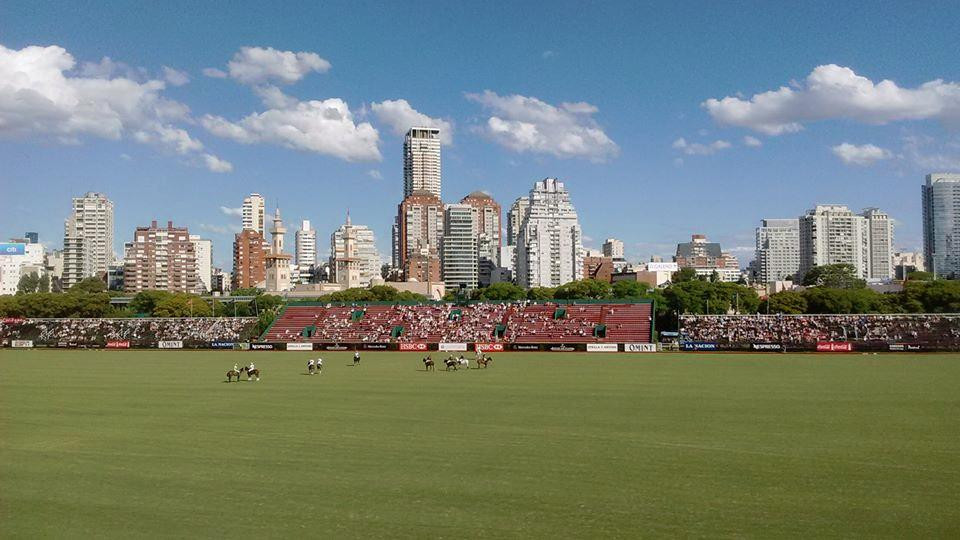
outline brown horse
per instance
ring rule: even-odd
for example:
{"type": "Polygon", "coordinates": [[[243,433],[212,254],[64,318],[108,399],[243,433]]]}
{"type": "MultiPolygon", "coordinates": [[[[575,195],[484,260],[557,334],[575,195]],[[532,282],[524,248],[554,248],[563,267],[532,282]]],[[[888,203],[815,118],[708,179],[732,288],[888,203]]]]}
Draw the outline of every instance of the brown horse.
{"type": "Polygon", "coordinates": [[[482,367],[483,368],[487,368],[489,364],[493,360],[492,357],[487,357],[482,356],[478,357],[476,361],[477,361],[478,369],[482,367]]]}
{"type": "Polygon", "coordinates": [[[433,360],[429,357],[425,357],[422,359],[422,363],[423,361],[425,367],[425,371],[435,371],[435,364],[433,360]]]}
{"type": "Polygon", "coordinates": [[[228,382],[232,382],[232,377],[236,377],[237,382],[238,380],[239,382],[240,372],[237,371],[232,369],[228,371],[227,370],[226,375],[228,379],[228,382]]]}
{"type": "Polygon", "coordinates": [[[251,370],[246,365],[240,368],[240,373],[246,372],[248,381],[253,378],[258,381],[260,380],[260,370],[256,368],[251,370]]]}

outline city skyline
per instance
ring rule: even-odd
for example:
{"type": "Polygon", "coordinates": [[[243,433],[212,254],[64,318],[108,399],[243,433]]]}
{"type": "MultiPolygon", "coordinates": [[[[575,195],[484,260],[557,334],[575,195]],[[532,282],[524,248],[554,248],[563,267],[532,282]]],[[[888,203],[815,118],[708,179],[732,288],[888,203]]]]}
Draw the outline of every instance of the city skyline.
{"type": "MultiPolygon", "coordinates": [[[[270,13],[255,25],[238,13],[226,13],[201,48],[190,27],[174,27],[157,44],[138,35],[141,18],[117,12],[105,21],[98,10],[58,18],[58,5],[46,11],[4,6],[5,19],[13,22],[0,43],[0,74],[28,71],[36,82],[74,90],[76,78],[126,84],[154,101],[136,118],[116,116],[116,125],[64,103],[54,103],[60,116],[49,117],[0,91],[1,180],[12,203],[0,220],[7,237],[35,230],[54,249],[69,198],[91,191],[106,193],[116,205],[115,253],[135,227],[169,219],[214,242],[214,266],[228,269],[242,198],[257,191],[272,210],[279,203],[289,224],[309,219],[323,236],[338,227],[345,207],[375,232],[379,253],[390,253],[390,230],[402,181],[402,141],[407,128],[431,123],[442,131],[444,203],[452,203],[477,190],[486,191],[505,208],[534,181],[556,176],[574,193],[586,247],[597,248],[607,236],[623,239],[628,260],[671,255],[677,242],[702,232],[738,256],[743,267],[753,258],[755,226],[768,216],[796,217],[817,204],[843,204],[856,211],[878,206],[896,220],[896,250],[921,251],[922,211],[916,187],[926,173],[960,171],[957,134],[949,128],[959,109],[958,74],[950,55],[960,38],[945,30],[957,7],[948,5],[892,28],[901,6],[858,11],[854,24],[820,16],[823,7],[806,6],[790,11],[791,25],[770,25],[767,18],[788,16],[775,10],[764,15],[706,5],[646,13],[628,4],[609,4],[578,21],[545,19],[562,39],[538,32],[504,44],[503,36],[520,36],[525,6],[497,19],[472,7],[450,6],[450,24],[436,31],[438,46],[424,54],[419,44],[403,42],[399,29],[430,11],[356,8],[355,22],[341,28],[307,9],[305,28],[270,13]],[[308,126],[311,102],[340,117],[339,130],[308,131],[307,142],[284,140],[253,120],[308,126]],[[696,45],[681,44],[680,21],[699,31],[696,45]],[[374,34],[351,35],[372,20],[387,26],[374,34]],[[538,127],[538,136],[525,139],[519,127],[538,127]],[[746,32],[729,33],[735,13],[746,32]],[[255,30],[271,21],[279,31],[255,30]],[[459,31],[476,41],[452,39],[459,31]],[[359,50],[351,40],[368,38],[359,50]]],[[[161,21],[180,15],[171,7],[146,7],[144,20],[161,21]]],[[[212,20],[213,10],[199,10],[196,23],[212,20]]]]}

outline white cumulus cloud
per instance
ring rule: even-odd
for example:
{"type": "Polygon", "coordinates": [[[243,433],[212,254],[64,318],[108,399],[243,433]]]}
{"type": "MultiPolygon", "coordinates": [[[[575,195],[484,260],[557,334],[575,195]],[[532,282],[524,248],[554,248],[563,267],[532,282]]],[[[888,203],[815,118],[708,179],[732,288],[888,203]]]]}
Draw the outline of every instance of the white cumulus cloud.
{"type": "Polygon", "coordinates": [[[231,216],[242,216],[242,208],[238,207],[234,207],[220,206],[220,210],[223,214],[231,216]]]}
{"type": "Polygon", "coordinates": [[[599,163],[619,155],[619,147],[598,125],[592,116],[598,108],[586,103],[564,103],[557,107],[536,98],[518,95],[501,96],[488,90],[478,94],[466,94],[467,99],[480,104],[493,114],[478,130],[492,140],[504,147],[516,152],[527,152],[549,154],[562,158],[586,158],[599,163]]]}
{"type": "Polygon", "coordinates": [[[904,88],[887,79],[876,83],[846,67],[831,64],[816,67],[803,82],[754,95],[748,99],[734,96],[707,99],[702,105],[717,122],[723,125],[744,127],[772,136],[801,130],[804,123],[829,119],[847,119],[867,124],[878,125],[896,121],[934,119],[950,124],[960,121],[960,83],[935,80],[924,83],[915,88],[904,88]]]}
{"type": "Polygon", "coordinates": [[[189,109],[186,105],[163,97],[166,82],[159,80],[134,80],[145,71],[131,69],[106,57],[96,64],[85,64],[76,76],[72,74],[77,62],[66,50],[58,46],[30,46],[16,51],[0,45],[0,137],[51,139],[70,144],[77,144],[86,136],[117,140],[127,137],[139,142],[153,145],[185,157],[187,162],[221,173],[228,164],[218,159],[215,165],[202,154],[203,144],[174,123],[189,121],[189,109]],[[128,76],[113,76],[121,70],[128,76]]]}
{"type": "Polygon", "coordinates": [[[762,146],[762,141],[755,137],[748,135],[743,137],[743,144],[748,147],[752,147],[754,148],[762,146]]]}
{"type": "Polygon", "coordinates": [[[214,68],[204,68],[202,71],[203,75],[214,78],[227,78],[228,74],[220,69],[214,68]]]}
{"type": "Polygon", "coordinates": [[[163,66],[163,75],[166,82],[174,86],[182,86],[188,83],[190,79],[186,73],[167,66],[163,66]]]}
{"type": "Polygon", "coordinates": [[[724,140],[717,140],[706,144],[686,141],[684,138],[678,138],[672,143],[672,148],[680,151],[687,155],[711,155],[723,150],[731,148],[733,144],[724,140]]]}
{"type": "Polygon", "coordinates": [[[404,99],[386,100],[382,102],[371,104],[371,109],[380,122],[388,125],[393,133],[397,135],[404,135],[411,127],[431,127],[440,129],[441,144],[447,145],[452,144],[453,126],[451,122],[443,119],[431,117],[416,110],[404,99]]]}
{"type": "Polygon", "coordinates": [[[856,145],[844,142],[831,148],[832,153],[836,156],[844,163],[848,165],[867,166],[871,165],[879,161],[890,159],[894,156],[890,151],[872,144],[856,145]]]}
{"type": "Polygon", "coordinates": [[[384,179],[380,171],[375,169],[370,169],[367,174],[372,178],[376,180],[380,180],[384,179]]]}
{"type": "MultiPolygon", "coordinates": [[[[254,47],[242,47],[228,63],[228,72],[230,77],[244,84],[261,84],[271,82],[290,84],[297,82],[310,73],[315,71],[322,73],[328,71],[332,65],[315,53],[305,52],[280,51],[272,48],[254,47]]],[[[212,71],[207,76],[220,76],[212,71]]]]}

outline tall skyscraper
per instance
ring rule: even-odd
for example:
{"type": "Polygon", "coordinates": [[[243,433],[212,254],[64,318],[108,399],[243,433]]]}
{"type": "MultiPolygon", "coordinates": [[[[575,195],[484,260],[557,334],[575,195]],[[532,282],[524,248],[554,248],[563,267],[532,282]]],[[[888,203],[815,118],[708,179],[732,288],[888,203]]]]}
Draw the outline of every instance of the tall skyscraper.
{"type": "Polygon", "coordinates": [[[441,183],[440,130],[436,128],[413,127],[406,133],[403,150],[404,160],[404,199],[419,191],[425,191],[441,198],[441,183]]]}
{"type": "Polygon", "coordinates": [[[893,223],[887,214],[876,208],[867,208],[861,215],[866,221],[866,244],[868,267],[868,277],[874,279],[890,279],[894,278],[893,267],[893,223]]]}
{"type": "Polygon", "coordinates": [[[311,225],[309,220],[302,220],[301,227],[295,234],[295,247],[296,265],[302,270],[314,266],[317,260],[317,243],[316,230],[311,229],[311,225]]]}
{"type": "Polygon", "coordinates": [[[723,252],[719,243],[709,242],[704,234],[693,234],[690,242],[678,243],[674,260],[679,268],[693,268],[698,275],[709,279],[715,272],[720,280],[726,282],[734,282],[739,280],[741,273],[738,258],[727,252],[723,252]]]}
{"type": "Polygon", "coordinates": [[[28,241],[30,243],[35,244],[39,243],[39,234],[36,232],[27,232],[23,235],[28,241]]]}
{"type": "Polygon", "coordinates": [[[608,257],[617,260],[624,260],[624,245],[622,241],[615,238],[607,238],[602,246],[602,253],[603,257],[608,257]]]}
{"type": "Polygon", "coordinates": [[[529,209],[517,236],[515,277],[521,287],[555,287],[582,278],[582,235],[577,214],[563,183],[553,178],[547,178],[535,184],[529,195],[529,209]]]}
{"type": "Polygon", "coordinates": [[[197,277],[205,293],[213,290],[212,277],[213,272],[212,241],[208,239],[204,239],[197,235],[190,235],[189,238],[194,247],[197,271],[197,277]]]}
{"type": "Polygon", "coordinates": [[[476,233],[478,272],[478,279],[481,286],[490,286],[491,273],[502,264],[500,260],[501,236],[501,209],[499,204],[488,194],[481,191],[475,191],[462,199],[460,204],[467,204],[473,208],[473,216],[476,233]]]}
{"type": "Polygon", "coordinates": [[[345,223],[332,233],[330,237],[330,281],[342,284],[346,287],[368,287],[373,279],[380,277],[381,263],[380,256],[377,250],[373,231],[367,226],[353,224],[348,213],[345,223]]]}
{"type": "Polygon", "coordinates": [[[233,271],[231,281],[231,289],[240,289],[260,286],[265,280],[265,261],[266,251],[264,247],[264,237],[256,231],[251,229],[247,229],[236,234],[233,246],[233,271]]]}
{"type": "Polygon", "coordinates": [[[477,209],[469,204],[447,204],[444,211],[444,230],[442,242],[442,260],[443,278],[446,288],[454,289],[464,286],[470,289],[478,287],[478,228],[477,209]]]}
{"type": "Polygon", "coordinates": [[[938,277],[944,277],[952,279],[960,279],[960,174],[935,173],[926,175],[926,181],[922,188],[924,255],[926,269],[938,277]]]}
{"type": "Polygon", "coordinates": [[[800,247],[800,263],[797,277],[801,280],[809,270],[816,266],[835,264],[849,264],[853,266],[858,277],[865,279],[869,277],[866,221],[863,217],[855,214],[844,205],[818,205],[799,219],[800,247]]]}
{"type": "Polygon", "coordinates": [[[276,208],[272,221],[273,225],[270,231],[272,238],[272,246],[269,253],[264,257],[265,269],[265,290],[271,292],[282,292],[290,289],[292,280],[291,269],[291,262],[292,256],[284,252],[284,240],[286,229],[282,221],[280,210],[276,208]]]}
{"type": "Polygon", "coordinates": [[[765,283],[775,281],[794,280],[800,266],[800,242],[799,219],[762,219],[761,226],[756,229],[756,256],[757,276],[758,282],[765,283]]]}
{"type": "Polygon", "coordinates": [[[398,208],[400,268],[403,272],[404,279],[422,281],[441,281],[440,248],[444,225],[444,205],[438,196],[426,191],[417,191],[405,198],[398,208]]]}
{"type": "Polygon", "coordinates": [[[265,202],[263,197],[257,193],[252,193],[243,200],[242,209],[242,228],[245,230],[254,230],[264,237],[265,233],[265,202]]]}
{"type": "Polygon", "coordinates": [[[104,194],[89,192],[83,196],[73,198],[72,214],[66,219],[64,229],[64,269],[62,278],[63,288],[67,289],[87,277],[105,275],[114,257],[113,251],[114,235],[114,205],[104,194]]]}
{"type": "Polygon", "coordinates": [[[529,197],[519,197],[513,203],[508,211],[507,228],[507,245],[511,246],[516,245],[518,236],[529,205],[529,197]]]}
{"type": "Polygon", "coordinates": [[[133,242],[128,244],[125,255],[123,274],[123,288],[126,293],[133,293],[150,290],[197,293],[203,292],[203,286],[198,278],[195,245],[191,240],[187,227],[174,227],[172,221],[168,221],[166,228],[158,227],[157,221],[153,221],[149,227],[137,227],[133,242]]]}

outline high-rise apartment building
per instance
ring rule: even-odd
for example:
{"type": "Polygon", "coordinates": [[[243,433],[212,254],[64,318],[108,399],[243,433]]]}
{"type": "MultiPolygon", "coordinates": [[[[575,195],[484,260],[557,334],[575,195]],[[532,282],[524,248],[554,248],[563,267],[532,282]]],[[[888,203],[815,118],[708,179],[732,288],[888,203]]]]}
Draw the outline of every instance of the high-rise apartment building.
{"type": "Polygon", "coordinates": [[[233,246],[233,271],[231,281],[231,289],[240,289],[261,286],[265,281],[265,260],[266,252],[264,246],[264,238],[258,231],[248,229],[236,234],[233,246]]]}
{"type": "Polygon", "coordinates": [[[523,223],[529,203],[529,197],[519,197],[513,203],[508,211],[507,228],[507,245],[511,246],[516,245],[518,235],[523,223]]]}
{"type": "Polygon", "coordinates": [[[295,234],[295,258],[298,268],[303,269],[311,267],[315,265],[317,260],[317,241],[316,230],[311,229],[311,225],[309,220],[302,220],[301,227],[295,234]]]}
{"type": "Polygon", "coordinates": [[[501,207],[489,194],[479,191],[475,191],[462,199],[460,204],[466,204],[472,207],[476,231],[478,278],[480,286],[490,286],[491,275],[494,270],[503,264],[500,260],[500,249],[502,245],[501,234],[501,207]]]}
{"type": "Polygon", "coordinates": [[[709,279],[715,272],[721,282],[734,282],[740,279],[740,270],[738,258],[727,252],[723,252],[719,243],[709,242],[704,234],[693,234],[690,242],[678,243],[674,260],[680,269],[691,268],[699,275],[709,279]]]}
{"type": "Polygon", "coordinates": [[[853,266],[858,277],[865,279],[869,276],[866,223],[863,217],[855,214],[844,205],[818,205],[799,219],[800,247],[800,264],[797,276],[800,281],[812,267],[834,264],[848,264],[853,266]]]}
{"type": "Polygon", "coordinates": [[[149,290],[195,293],[203,292],[203,286],[198,278],[195,246],[186,227],[174,227],[172,221],[168,221],[167,227],[159,227],[154,220],[149,227],[136,227],[133,243],[129,243],[126,250],[123,271],[123,288],[126,293],[134,293],[149,290]]]}
{"type": "Polygon", "coordinates": [[[761,226],[756,229],[756,239],[755,250],[757,273],[757,280],[761,283],[790,280],[794,280],[800,266],[800,242],[799,219],[762,219],[761,226]]]}
{"type": "Polygon", "coordinates": [[[83,196],[73,198],[72,214],[66,219],[64,229],[64,267],[62,279],[63,288],[67,289],[87,277],[91,277],[105,275],[113,259],[114,227],[114,205],[104,194],[89,192],[83,196]]]}
{"type": "Polygon", "coordinates": [[[478,285],[478,209],[470,204],[447,204],[444,213],[444,229],[442,243],[442,270],[444,283],[447,289],[455,289],[462,286],[474,290],[478,285]]]}
{"type": "Polygon", "coordinates": [[[960,280],[960,174],[933,173],[926,176],[922,191],[924,250],[924,258],[927,271],[932,272],[935,276],[960,280]]]}
{"type": "Polygon", "coordinates": [[[197,235],[190,235],[190,240],[194,247],[197,271],[197,277],[201,285],[204,292],[209,292],[213,290],[212,278],[213,270],[212,240],[204,239],[197,235]]]}
{"type": "Polygon", "coordinates": [[[624,245],[622,241],[614,238],[607,238],[602,246],[602,253],[603,257],[607,257],[616,260],[624,260],[624,245]]]}
{"type": "Polygon", "coordinates": [[[264,237],[265,233],[265,202],[263,197],[257,193],[252,193],[243,200],[242,209],[242,228],[245,230],[254,230],[264,237]]]}
{"type": "Polygon", "coordinates": [[[441,157],[440,130],[436,128],[418,127],[413,127],[406,134],[403,147],[404,199],[419,191],[425,191],[441,198],[441,157]]]}
{"type": "Polygon", "coordinates": [[[444,212],[443,203],[437,195],[426,191],[416,191],[402,201],[398,208],[400,267],[406,280],[429,281],[441,281],[440,248],[444,227],[444,212]]]}
{"type": "Polygon", "coordinates": [[[348,213],[345,223],[332,233],[330,237],[330,255],[329,266],[331,275],[329,277],[330,281],[342,284],[345,288],[370,286],[372,280],[380,277],[381,269],[381,262],[379,253],[376,247],[375,236],[372,230],[368,226],[352,224],[348,213]]]}
{"type": "Polygon", "coordinates": [[[582,234],[575,208],[563,183],[553,177],[536,182],[529,194],[529,206],[517,236],[515,277],[518,285],[525,287],[555,287],[581,278],[583,257],[582,234]]]}
{"type": "Polygon", "coordinates": [[[868,277],[874,279],[890,279],[894,278],[893,265],[893,222],[886,213],[876,208],[868,208],[863,211],[861,215],[865,220],[867,260],[868,268],[868,277]]]}

